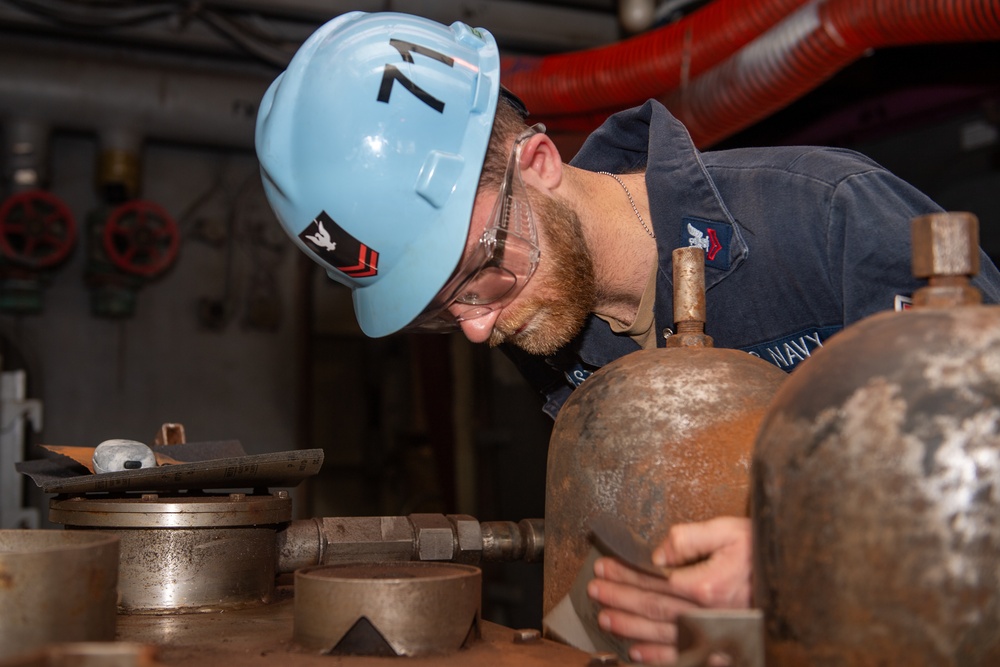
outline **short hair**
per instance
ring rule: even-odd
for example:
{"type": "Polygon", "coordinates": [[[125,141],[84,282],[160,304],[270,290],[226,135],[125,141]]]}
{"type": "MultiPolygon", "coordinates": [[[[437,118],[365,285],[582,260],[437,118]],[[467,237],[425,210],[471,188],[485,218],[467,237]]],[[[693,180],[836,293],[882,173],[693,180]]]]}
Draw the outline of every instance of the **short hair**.
{"type": "Polygon", "coordinates": [[[499,187],[504,177],[509,158],[512,142],[528,128],[525,120],[526,112],[524,107],[516,97],[501,94],[499,98],[490,138],[479,182],[479,189],[499,187]]]}

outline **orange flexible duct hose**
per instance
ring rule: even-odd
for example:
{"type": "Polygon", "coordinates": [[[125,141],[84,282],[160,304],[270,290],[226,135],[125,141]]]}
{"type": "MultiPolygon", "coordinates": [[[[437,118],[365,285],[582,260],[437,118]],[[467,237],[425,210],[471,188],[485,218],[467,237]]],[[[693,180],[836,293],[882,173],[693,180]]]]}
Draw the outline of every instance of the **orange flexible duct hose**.
{"type": "Polygon", "coordinates": [[[577,114],[585,112],[625,108],[661,95],[722,61],[803,4],[807,0],[716,0],[676,23],[605,47],[544,57],[502,57],[501,74],[504,85],[519,95],[533,114],[542,117],[577,114]]]}
{"type": "Polygon", "coordinates": [[[768,116],[816,87],[870,49],[888,46],[1000,39],[1000,2],[996,0],[814,0],[803,6],[802,0],[716,0],[680,22],[608,47],[541,58],[504,58],[501,71],[504,83],[523,98],[534,116],[555,132],[590,132],[612,112],[658,97],[688,126],[697,145],[708,146],[768,116]]]}
{"type": "Polygon", "coordinates": [[[986,41],[1000,38],[1000,3],[994,0],[827,0],[804,7],[753,43],[687,86],[661,98],[672,112],[686,124],[698,146],[710,145],[768,116],[814,88],[872,48],[890,46],[963,41],[986,41]]]}

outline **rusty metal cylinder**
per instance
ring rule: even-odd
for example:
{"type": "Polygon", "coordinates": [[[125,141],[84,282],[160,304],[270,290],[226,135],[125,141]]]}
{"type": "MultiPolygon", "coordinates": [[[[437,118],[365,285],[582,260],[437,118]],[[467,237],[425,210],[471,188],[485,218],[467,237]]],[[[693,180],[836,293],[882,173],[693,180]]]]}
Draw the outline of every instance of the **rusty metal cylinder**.
{"type": "Polygon", "coordinates": [[[38,650],[48,645],[66,642],[109,642],[114,640],[116,631],[116,608],[119,558],[119,539],[107,533],[85,533],[51,530],[0,530],[0,663],[19,654],[38,650]]]}
{"type": "MultiPolygon", "coordinates": [[[[787,375],[778,368],[742,351],[712,348],[711,339],[703,334],[704,322],[696,322],[684,344],[676,347],[637,351],[609,363],[590,376],[566,401],[556,420],[550,442],[547,472],[545,519],[544,612],[548,613],[569,591],[589,552],[588,522],[598,514],[618,517],[646,540],[659,542],[673,523],[702,520],[721,515],[748,516],[749,470],[753,442],[769,401],[787,375]]],[[[695,248],[696,254],[674,252],[675,283],[686,261],[704,262],[702,250],[695,248]]],[[[697,289],[686,290],[704,299],[703,276],[697,289]]],[[[684,273],[699,280],[697,271],[684,273]]]]}
{"type": "Polygon", "coordinates": [[[767,666],[776,667],[907,665],[911,667],[951,665],[974,667],[1000,663],[1000,307],[976,305],[978,295],[970,299],[967,273],[975,268],[974,259],[949,257],[948,247],[975,254],[979,244],[968,241],[971,216],[942,216],[914,221],[915,274],[931,277],[930,284],[915,294],[913,310],[877,314],[846,328],[822,347],[779,389],[756,444],[753,469],[754,603],[765,610],[767,666]],[[931,247],[939,235],[960,235],[936,250],[931,247]]]}
{"type": "Polygon", "coordinates": [[[674,272],[676,277],[673,287],[673,304],[675,324],[680,323],[695,322],[700,323],[703,329],[706,318],[706,306],[704,262],[704,253],[700,248],[694,247],[676,249],[672,255],[676,262],[674,272]]]}

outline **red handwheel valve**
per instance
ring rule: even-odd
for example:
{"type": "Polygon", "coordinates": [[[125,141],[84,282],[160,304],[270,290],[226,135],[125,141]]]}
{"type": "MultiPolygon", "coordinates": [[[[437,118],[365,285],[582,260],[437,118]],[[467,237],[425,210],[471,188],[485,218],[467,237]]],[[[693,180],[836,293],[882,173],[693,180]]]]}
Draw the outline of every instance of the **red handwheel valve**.
{"type": "Polygon", "coordinates": [[[51,193],[39,190],[31,190],[15,194],[6,199],[0,207],[0,251],[8,261],[33,269],[44,269],[52,267],[65,260],[74,247],[76,239],[76,224],[70,209],[62,200],[51,193]]]}
{"type": "Polygon", "coordinates": [[[109,261],[119,269],[127,273],[148,278],[158,275],[171,266],[175,260],[179,247],[179,231],[176,223],[163,207],[150,201],[132,200],[115,208],[106,220],[103,232],[103,246],[109,261]]]}

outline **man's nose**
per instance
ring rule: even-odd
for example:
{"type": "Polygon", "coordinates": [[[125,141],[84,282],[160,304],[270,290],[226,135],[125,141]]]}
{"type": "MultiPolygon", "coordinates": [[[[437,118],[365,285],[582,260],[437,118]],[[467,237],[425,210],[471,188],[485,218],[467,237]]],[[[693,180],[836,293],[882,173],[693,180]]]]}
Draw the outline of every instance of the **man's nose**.
{"type": "Polygon", "coordinates": [[[464,334],[470,342],[477,343],[481,343],[486,342],[489,338],[500,311],[501,310],[495,310],[473,319],[464,320],[459,323],[464,334]]]}

